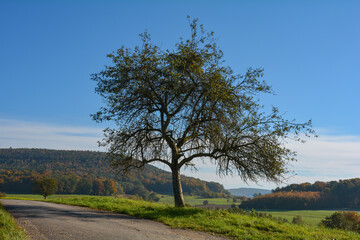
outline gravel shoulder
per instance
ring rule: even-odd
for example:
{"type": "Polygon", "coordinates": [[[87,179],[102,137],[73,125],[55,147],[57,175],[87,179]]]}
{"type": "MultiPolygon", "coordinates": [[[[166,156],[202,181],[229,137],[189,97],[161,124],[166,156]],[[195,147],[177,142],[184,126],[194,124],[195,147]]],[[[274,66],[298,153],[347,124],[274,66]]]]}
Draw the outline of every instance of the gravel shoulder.
{"type": "Polygon", "coordinates": [[[74,206],[35,201],[1,199],[2,203],[10,214],[14,217],[19,225],[24,228],[32,240],[65,240],[69,239],[86,240],[106,239],[131,240],[142,240],[146,239],[163,240],[173,239],[182,240],[190,240],[194,239],[205,240],[224,240],[228,238],[211,235],[211,234],[179,229],[173,229],[161,223],[153,221],[115,213],[74,206]]]}

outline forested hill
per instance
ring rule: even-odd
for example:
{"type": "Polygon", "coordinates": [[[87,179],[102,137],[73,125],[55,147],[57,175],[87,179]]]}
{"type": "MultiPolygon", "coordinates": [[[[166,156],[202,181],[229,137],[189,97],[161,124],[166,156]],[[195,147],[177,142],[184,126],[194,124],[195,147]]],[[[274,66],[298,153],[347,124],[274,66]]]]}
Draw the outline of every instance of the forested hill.
{"type": "Polygon", "coordinates": [[[313,184],[308,183],[296,184],[292,184],[282,188],[276,188],[272,194],[257,197],[242,203],[241,207],[245,208],[268,209],[345,209],[343,208],[351,209],[360,209],[360,178],[353,178],[344,180],[325,182],[318,181],[313,184]]]}
{"type": "MultiPolygon", "coordinates": [[[[136,172],[130,174],[126,176],[119,176],[115,178],[115,172],[108,165],[106,159],[106,153],[90,151],[72,151],[40,149],[13,149],[0,149],[0,192],[17,193],[31,193],[33,181],[40,176],[45,175],[49,175],[57,179],[59,183],[59,189],[58,193],[75,193],[105,195],[104,185],[109,185],[110,179],[115,179],[115,183],[117,191],[129,194],[137,194],[146,199],[151,191],[164,194],[172,194],[172,188],[171,173],[149,165],[145,167],[144,171],[136,172]]],[[[229,194],[220,183],[202,181],[195,178],[182,176],[182,180],[183,190],[185,194],[197,195],[207,197],[219,197],[229,194]]]]}

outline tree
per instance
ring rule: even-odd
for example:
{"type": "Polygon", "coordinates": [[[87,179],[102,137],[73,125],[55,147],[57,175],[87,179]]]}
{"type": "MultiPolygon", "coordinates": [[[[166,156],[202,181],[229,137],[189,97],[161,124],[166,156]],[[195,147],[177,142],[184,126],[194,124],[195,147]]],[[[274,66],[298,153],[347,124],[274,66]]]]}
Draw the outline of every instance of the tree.
{"type": "Polygon", "coordinates": [[[113,179],[106,179],[104,182],[104,194],[107,196],[113,195],[117,192],[116,188],[116,185],[113,179]]]}
{"type": "Polygon", "coordinates": [[[328,228],[332,228],[348,230],[360,232],[360,216],[357,212],[351,211],[347,211],[349,212],[336,212],[332,214],[333,215],[327,217],[323,220],[321,221],[321,225],[322,225],[328,228]]]}
{"type": "Polygon", "coordinates": [[[58,183],[56,179],[49,177],[44,177],[35,181],[34,189],[33,189],[35,193],[37,193],[41,194],[46,200],[47,196],[55,194],[58,188],[58,183]]]}
{"type": "Polygon", "coordinates": [[[93,186],[93,182],[91,178],[84,176],[85,177],[81,178],[77,185],[76,190],[77,193],[80,194],[91,194],[92,192],[93,186]]]}
{"type": "Polygon", "coordinates": [[[98,196],[104,195],[104,192],[105,188],[104,184],[101,179],[96,178],[93,180],[92,187],[93,185],[92,193],[95,195],[100,195],[98,196]]]}
{"type": "Polygon", "coordinates": [[[213,32],[207,34],[195,18],[190,20],[191,36],[188,40],[180,40],[173,50],[162,50],[152,43],[148,33],[141,34],[143,45],[132,49],[122,47],[108,56],[113,63],[102,71],[92,75],[92,79],[97,82],[96,92],[103,97],[105,104],[93,117],[97,122],[113,121],[116,127],[104,129],[105,136],[100,145],[108,147],[108,157],[113,167],[117,168],[118,173],[125,173],[135,169],[142,168],[147,164],[155,162],[163,163],[171,169],[172,175],[174,197],[176,206],[184,206],[184,201],[180,177],[180,169],[185,166],[195,167],[193,161],[197,159],[210,160],[217,165],[217,174],[224,175],[236,173],[244,180],[256,180],[260,178],[273,181],[280,181],[287,168],[288,161],[294,160],[294,152],[286,148],[283,140],[290,136],[300,140],[299,133],[312,134],[311,122],[301,123],[285,120],[276,107],[266,112],[257,100],[259,94],[273,92],[270,86],[260,79],[263,75],[263,69],[250,69],[243,75],[235,75],[231,69],[223,64],[223,54],[216,44],[213,32]]]}
{"type": "Polygon", "coordinates": [[[300,215],[296,215],[298,216],[293,217],[292,222],[294,224],[301,225],[305,224],[305,223],[301,216],[300,215]]]}

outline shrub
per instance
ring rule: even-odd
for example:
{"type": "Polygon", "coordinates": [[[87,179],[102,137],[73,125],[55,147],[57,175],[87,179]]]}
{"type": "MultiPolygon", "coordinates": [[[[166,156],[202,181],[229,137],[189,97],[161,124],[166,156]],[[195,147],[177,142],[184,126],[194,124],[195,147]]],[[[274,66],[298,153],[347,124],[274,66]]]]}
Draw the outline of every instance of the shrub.
{"type": "Polygon", "coordinates": [[[301,216],[299,215],[298,215],[294,217],[292,221],[293,224],[302,225],[305,223],[301,216]]]}
{"type": "Polygon", "coordinates": [[[204,200],[203,203],[203,205],[208,205],[208,200],[204,200]]]}
{"type": "Polygon", "coordinates": [[[360,215],[356,212],[349,211],[347,212],[336,212],[334,213],[330,216],[321,221],[321,225],[322,225],[328,228],[332,228],[348,230],[360,232],[360,215]]]}
{"type": "Polygon", "coordinates": [[[6,193],[0,192],[0,198],[6,197],[6,193]]]}

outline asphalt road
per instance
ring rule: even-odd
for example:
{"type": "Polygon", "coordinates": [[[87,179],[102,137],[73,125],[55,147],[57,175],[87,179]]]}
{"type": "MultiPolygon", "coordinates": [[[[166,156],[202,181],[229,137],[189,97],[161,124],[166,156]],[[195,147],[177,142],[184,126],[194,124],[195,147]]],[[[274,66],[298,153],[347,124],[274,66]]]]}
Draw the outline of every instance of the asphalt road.
{"type": "Polygon", "coordinates": [[[141,219],[121,214],[114,213],[73,206],[34,201],[14,200],[2,199],[1,202],[12,215],[20,226],[24,228],[32,240],[65,240],[70,239],[83,240],[95,240],[99,239],[104,240],[112,239],[123,240],[143,240],[147,239],[162,240],[169,240],[173,239],[180,240],[191,240],[195,239],[204,240],[222,240],[227,239],[221,237],[199,232],[177,229],[173,229],[161,223],[149,220],[141,219]]]}

